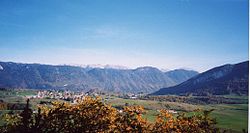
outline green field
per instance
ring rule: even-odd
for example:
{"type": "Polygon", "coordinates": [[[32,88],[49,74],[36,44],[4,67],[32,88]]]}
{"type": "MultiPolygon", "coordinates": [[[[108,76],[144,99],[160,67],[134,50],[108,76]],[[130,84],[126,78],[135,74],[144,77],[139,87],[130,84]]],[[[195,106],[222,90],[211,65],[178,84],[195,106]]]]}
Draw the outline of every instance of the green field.
{"type": "Polygon", "coordinates": [[[144,106],[147,112],[144,117],[148,120],[152,122],[154,122],[157,114],[158,114],[158,110],[163,108],[166,109],[171,109],[175,110],[179,112],[190,112],[194,110],[199,108],[202,109],[215,109],[211,114],[212,117],[216,119],[218,123],[218,127],[224,129],[231,129],[233,133],[234,132],[242,132],[242,129],[248,129],[248,104],[221,104],[201,105],[194,105],[185,103],[171,102],[162,102],[150,100],[135,100],[129,99],[116,98],[109,100],[108,103],[113,105],[114,106],[124,106],[126,103],[130,105],[140,105],[144,106]]]}
{"type": "MultiPolygon", "coordinates": [[[[141,100],[127,99],[119,98],[115,96],[109,97],[111,96],[102,96],[105,103],[110,104],[114,107],[119,108],[125,105],[140,105],[145,107],[146,113],[143,117],[147,119],[150,122],[154,122],[157,114],[158,114],[158,110],[163,109],[169,109],[174,110],[178,112],[185,112],[189,114],[196,109],[215,109],[211,114],[212,117],[216,119],[218,123],[217,126],[223,129],[229,129],[233,132],[242,132],[242,129],[248,129],[248,104],[194,104],[179,102],[158,101],[154,100],[141,100]]],[[[0,99],[7,102],[12,103],[25,103],[26,99],[25,96],[32,95],[36,94],[37,90],[20,90],[16,91],[6,91],[8,92],[2,91],[0,93],[0,99]]],[[[37,105],[42,101],[51,101],[51,99],[31,99],[30,101],[32,109],[36,109],[37,105]]],[[[234,98],[243,99],[248,101],[248,96],[232,96],[228,95],[224,97],[230,98],[234,98]]],[[[0,110],[0,116],[10,111],[8,110],[0,110]]],[[[0,124],[3,124],[3,120],[1,118],[0,124]]]]}
{"type": "Polygon", "coordinates": [[[218,105],[214,106],[216,110],[212,113],[212,116],[216,118],[218,122],[218,126],[221,128],[226,128],[224,129],[230,128],[237,131],[242,131],[242,129],[247,129],[248,123],[248,105],[246,104],[238,104],[234,105],[218,105]]]}

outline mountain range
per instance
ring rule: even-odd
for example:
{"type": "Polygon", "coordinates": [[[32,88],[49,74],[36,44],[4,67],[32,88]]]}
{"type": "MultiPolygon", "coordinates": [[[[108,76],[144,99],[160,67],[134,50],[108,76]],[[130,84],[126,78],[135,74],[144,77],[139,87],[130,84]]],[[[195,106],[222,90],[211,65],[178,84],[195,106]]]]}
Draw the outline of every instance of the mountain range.
{"type": "Polygon", "coordinates": [[[195,76],[188,80],[178,85],[161,89],[152,94],[153,95],[165,95],[170,94],[185,95],[189,94],[198,95],[226,95],[233,94],[244,95],[248,95],[249,81],[249,61],[245,61],[237,64],[229,64],[221,66],[214,68],[195,76]]]}
{"type": "Polygon", "coordinates": [[[93,67],[81,67],[65,65],[55,65],[33,64],[29,64],[9,62],[0,62],[0,88],[17,88],[40,89],[59,89],[78,90],[87,91],[91,89],[97,89],[103,91],[134,93],[141,92],[150,93],[156,91],[160,88],[173,86],[185,81],[192,77],[197,75],[198,72],[191,70],[178,69],[171,71],[163,72],[156,68],[152,67],[141,67],[134,69],[122,69],[107,67],[103,68],[93,67]]]}

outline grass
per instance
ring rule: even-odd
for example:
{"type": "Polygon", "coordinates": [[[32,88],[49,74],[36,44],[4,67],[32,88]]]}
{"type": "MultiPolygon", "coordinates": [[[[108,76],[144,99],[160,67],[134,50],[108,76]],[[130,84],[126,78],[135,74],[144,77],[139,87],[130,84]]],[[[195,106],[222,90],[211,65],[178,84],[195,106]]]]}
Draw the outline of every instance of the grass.
{"type": "Polygon", "coordinates": [[[248,100],[248,96],[244,96],[234,95],[223,95],[223,97],[227,98],[231,98],[244,99],[248,100]]]}
{"type": "Polygon", "coordinates": [[[189,104],[185,103],[171,102],[162,102],[150,100],[137,100],[129,99],[115,98],[107,101],[107,103],[108,103],[115,106],[123,106],[127,103],[129,105],[139,105],[144,106],[145,109],[150,110],[170,109],[172,109],[178,111],[182,111],[186,112],[188,111],[192,111],[198,108],[202,108],[200,107],[202,106],[189,104]],[[168,108],[169,107],[171,108],[168,108]]]}
{"type": "MultiPolygon", "coordinates": [[[[242,132],[242,129],[248,129],[248,104],[221,104],[201,105],[194,105],[185,103],[171,102],[162,102],[150,100],[135,100],[129,99],[115,98],[107,101],[109,102],[107,103],[114,105],[119,105],[124,106],[126,102],[130,105],[140,105],[144,106],[147,112],[144,116],[149,122],[154,122],[158,113],[157,109],[158,110],[164,108],[166,109],[167,105],[172,109],[173,109],[179,112],[189,112],[194,110],[198,108],[203,109],[209,110],[210,109],[216,109],[211,113],[211,117],[216,118],[217,122],[218,122],[217,126],[220,128],[226,129],[230,129],[234,132],[242,132]]],[[[247,97],[239,97],[244,99],[247,97]]],[[[240,98],[236,96],[235,96],[235,98],[240,98]]]]}
{"type": "MultiPolygon", "coordinates": [[[[242,129],[248,129],[248,104],[219,104],[199,105],[195,105],[186,103],[176,102],[172,102],[148,100],[140,100],[126,99],[115,97],[110,98],[112,99],[106,99],[105,102],[112,105],[113,106],[123,106],[127,103],[129,105],[140,105],[145,107],[146,113],[143,117],[147,119],[150,122],[154,123],[158,112],[157,110],[164,109],[170,109],[175,110],[178,112],[188,112],[186,113],[191,114],[193,113],[189,113],[198,108],[203,109],[215,109],[211,114],[212,117],[216,118],[218,123],[217,125],[219,128],[228,129],[232,129],[233,132],[242,132],[242,129]]],[[[7,96],[4,94],[0,92],[0,99],[13,103],[26,103],[26,99],[22,96],[32,95],[36,92],[35,91],[31,91],[27,90],[28,91],[9,92],[7,92],[7,96]]],[[[33,109],[35,109],[37,104],[41,101],[51,101],[51,99],[31,99],[30,103],[31,103],[33,109]]],[[[228,95],[227,98],[232,98],[243,99],[247,100],[249,96],[234,96],[228,95]]],[[[2,111],[1,110],[0,115],[4,113],[7,111],[2,111]]],[[[0,124],[2,124],[1,120],[0,119],[0,124]]]]}
{"type": "Polygon", "coordinates": [[[158,114],[158,111],[154,110],[146,110],[146,114],[143,115],[143,119],[144,118],[150,122],[152,123],[155,122],[157,114],[158,114]]]}
{"type": "Polygon", "coordinates": [[[232,129],[236,131],[242,131],[242,129],[248,129],[248,104],[238,104],[234,105],[230,104],[231,105],[217,105],[215,109],[216,109],[211,115],[216,118],[218,123],[218,127],[226,129],[232,129]]]}

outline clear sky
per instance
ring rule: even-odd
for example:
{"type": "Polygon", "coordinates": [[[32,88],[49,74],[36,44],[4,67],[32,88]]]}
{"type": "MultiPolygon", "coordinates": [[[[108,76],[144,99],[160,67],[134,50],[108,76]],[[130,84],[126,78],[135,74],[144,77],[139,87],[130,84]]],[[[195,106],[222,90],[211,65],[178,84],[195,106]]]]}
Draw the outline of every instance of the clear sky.
{"type": "Polygon", "coordinates": [[[229,63],[236,63],[248,60],[248,0],[0,0],[0,60],[28,63],[63,64],[106,64],[127,66],[133,68],[140,66],[154,66],[160,68],[172,69],[177,68],[190,68],[201,72],[216,66],[229,63]]]}

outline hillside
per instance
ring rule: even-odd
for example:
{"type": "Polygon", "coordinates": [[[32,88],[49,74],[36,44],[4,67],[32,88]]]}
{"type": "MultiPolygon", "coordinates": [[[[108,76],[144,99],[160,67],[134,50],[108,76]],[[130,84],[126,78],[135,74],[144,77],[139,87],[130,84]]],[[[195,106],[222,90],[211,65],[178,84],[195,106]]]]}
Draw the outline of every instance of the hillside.
{"type": "Polygon", "coordinates": [[[103,68],[95,68],[85,67],[87,68],[72,66],[57,66],[37,64],[25,64],[9,62],[0,62],[0,88],[19,88],[42,89],[61,89],[80,90],[87,91],[91,89],[97,89],[104,91],[127,92],[146,92],[146,93],[155,91],[159,88],[172,86],[180,83],[198,74],[199,73],[195,71],[185,70],[176,70],[165,72],[163,72],[156,68],[150,67],[142,67],[135,69],[125,69],[103,68]]]}
{"type": "Polygon", "coordinates": [[[161,89],[152,94],[155,95],[160,95],[173,94],[182,95],[191,94],[191,93],[195,95],[209,95],[211,94],[216,95],[233,94],[248,95],[249,73],[249,63],[248,61],[237,64],[231,65],[229,64],[218,67],[211,69],[192,78],[176,86],[161,89]]]}

